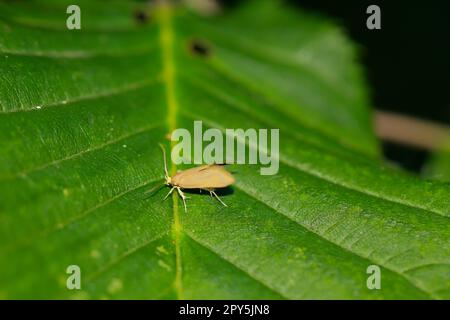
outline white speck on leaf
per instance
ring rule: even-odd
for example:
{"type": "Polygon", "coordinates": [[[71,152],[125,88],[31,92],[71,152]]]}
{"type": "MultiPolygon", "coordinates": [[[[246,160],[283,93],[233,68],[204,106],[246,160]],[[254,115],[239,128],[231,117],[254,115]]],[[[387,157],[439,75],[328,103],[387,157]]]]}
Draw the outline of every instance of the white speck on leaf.
{"type": "Polygon", "coordinates": [[[117,278],[114,278],[110,283],[108,286],[107,291],[111,294],[117,293],[118,292],[123,288],[123,284],[121,280],[117,278]]]}
{"type": "Polygon", "coordinates": [[[96,259],[100,257],[100,253],[99,251],[94,249],[94,250],[91,251],[90,254],[91,257],[96,259]]]}
{"type": "Polygon", "coordinates": [[[172,270],[170,266],[165,263],[164,261],[160,260],[158,260],[158,265],[166,270],[170,272],[172,270]]]}
{"type": "Polygon", "coordinates": [[[165,247],[161,245],[162,246],[159,246],[156,248],[158,253],[161,253],[167,255],[168,253],[168,252],[165,248],[165,247]]]}

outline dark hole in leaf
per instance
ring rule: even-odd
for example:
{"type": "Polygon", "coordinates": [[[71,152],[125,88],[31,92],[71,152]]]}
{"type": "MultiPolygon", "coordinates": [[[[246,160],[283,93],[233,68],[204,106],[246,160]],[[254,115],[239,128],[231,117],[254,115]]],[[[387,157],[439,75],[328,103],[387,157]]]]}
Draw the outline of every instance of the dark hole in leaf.
{"type": "Polygon", "coordinates": [[[147,23],[150,19],[149,14],[142,10],[138,10],[134,12],[134,17],[135,21],[139,24],[143,24],[147,23]]]}
{"type": "Polygon", "coordinates": [[[206,57],[210,55],[211,53],[211,48],[205,43],[199,40],[192,40],[190,43],[189,47],[190,51],[194,54],[202,57],[206,57]]]}

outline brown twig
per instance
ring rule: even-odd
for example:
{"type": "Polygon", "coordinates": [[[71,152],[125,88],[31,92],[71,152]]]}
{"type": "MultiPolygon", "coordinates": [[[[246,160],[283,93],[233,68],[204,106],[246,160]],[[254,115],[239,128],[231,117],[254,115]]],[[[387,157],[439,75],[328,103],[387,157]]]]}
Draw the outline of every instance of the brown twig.
{"type": "Polygon", "coordinates": [[[450,128],[446,126],[429,121],[415,118],[409,116],[397,114],[389,112],[377,110],[375,113],[375,122],[376,134],[380,139],[406,145],[428,150],[435,150],[444,148],[446,145],[448,149],[448,142],[450,138],[450,128]]]}

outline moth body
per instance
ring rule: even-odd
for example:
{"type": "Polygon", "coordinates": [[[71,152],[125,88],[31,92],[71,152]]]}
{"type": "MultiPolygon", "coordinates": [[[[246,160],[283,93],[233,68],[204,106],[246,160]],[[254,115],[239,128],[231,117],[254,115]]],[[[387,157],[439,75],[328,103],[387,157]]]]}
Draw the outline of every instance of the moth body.
{"type": "Polygon", "coordinates": [[[234,178],[223,166],[215,164],[205,165],[178,172],[177,174],[170,178],[171,184],[178,186],[184,189],[212,189],[223,188],[227,187],[235,182],[234,178]]]}
{"type": "Polygon", "coordinates": [[[186,197],[182,191],[182,189],[197,189],[209,191],[210,195],[216,197],[217,200],[225,206],[226,205],[213,190],[220,188],[224,188],[229,186],[235,182],[235,180],[231,173],[226,170],[223,165],[213,164],[199,166],[178,172],[171,177],[168,173],[166,156],[164,147],[160,144],[163,153],[165,177],[165,185],[172,187],[164,199],[165,199],[176,189],[180,197],[182,198],[185,210],[187,212],[186,201],[186,197]]]}

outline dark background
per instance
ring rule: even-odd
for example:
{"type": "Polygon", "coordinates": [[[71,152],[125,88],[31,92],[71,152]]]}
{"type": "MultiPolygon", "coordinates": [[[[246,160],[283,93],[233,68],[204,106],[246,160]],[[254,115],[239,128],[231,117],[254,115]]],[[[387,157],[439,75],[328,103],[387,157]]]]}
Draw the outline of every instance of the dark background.
{"type": "MultiPolygon", "coordinates": [[[[372,94],[373,108],[392,111],[438,122],[449,125],[450,121],[450,1],[444,0],[415,1],[399,0],[375,1],[355,0],[284,0],[290,4],[328,15],[346,29],[350,36],[359,45],[360,57],[364,65],[372,94]],[[367,7],[373,3],[381,8],[381,30],[370,30],[366,28],[367,7]]],[[[419,171],[428,157],[428,152],[383,142],[383,150],[386,157],[410,170],[419,171]]],[[[239,0],[223,2],[228,6],[238,4],[239,0]]]]}
{"type": "MultiPolygon", "coordinates": [[[[325,13],[333,18],[347,29],[350,35],[361,47],[361,56],[371,88],[374,108],[397,112],[450,125],[450,1],[443,0],[413,1],[400,0],[380,1],[348,0],[335,1],[317,0],[289,1],[306,8],[325,13]],[[366,28],[366,8],[373,3],[381,8],[381,30],[370,30],[366,28]]],[[[383,143],[383,150],[386,157],[413,171],[419,171],[428,157],[427,152],[390,143],[383,143]]]]}

